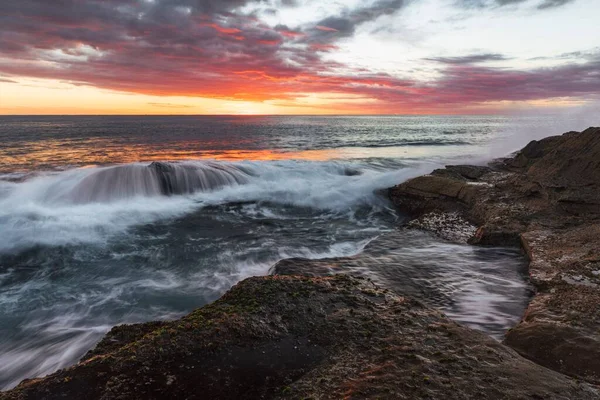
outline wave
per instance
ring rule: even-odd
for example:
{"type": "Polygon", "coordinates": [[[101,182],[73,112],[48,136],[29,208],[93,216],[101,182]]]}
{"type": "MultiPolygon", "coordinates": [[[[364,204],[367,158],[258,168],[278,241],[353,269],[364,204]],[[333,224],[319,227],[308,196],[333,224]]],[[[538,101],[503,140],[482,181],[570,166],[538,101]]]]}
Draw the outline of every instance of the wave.
{"type": "Polygon", "coordinates": [[[21,182],[0,181],[0,243],[0,253],[37,245],[61,245],[73,243],[102,243],[115,234],[126,231],[131,226],[150,223],[162,219],[179,217],[205,206],[242,202],[272,203],[311,208],[336,213],[348,213],[358,206],[383,207],[388,205],[374,191],[390,187],[411,177],[427,172],[432,167],[406,168],[399,164],[383,166],[379,164],[340,162],[285,161],[254,161],[236,162],[194,161],[144,164],[136,163],[110,167],[75,169],[38,176],[21,182]]]}
{"type": "Polygon", "coordinates": [[[80,204],[96,202],[108,202],[137,197],[146,197],[162,195],[174,195],[189,194],[201,191],[211,191],[224,186],[247,183],[250,172],[234,165],[214,162],[176,163],[153,162],[148,165],[138,163],[101,168],[81,169],[72,170],[57,174],[53,177],[45,177],[33,180],[25,187],[32,189],[29,193],[36,200],[47,204],[52,203],[71,203],[80,204]]]}

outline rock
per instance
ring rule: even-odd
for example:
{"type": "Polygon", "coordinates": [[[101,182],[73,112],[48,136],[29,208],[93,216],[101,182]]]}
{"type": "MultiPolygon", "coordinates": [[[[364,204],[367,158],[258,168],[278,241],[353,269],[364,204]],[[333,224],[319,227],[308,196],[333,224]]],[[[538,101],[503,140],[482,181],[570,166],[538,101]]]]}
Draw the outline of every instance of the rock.
{"type": "Polygon", "coordinates": [[[563,210],[577,214],[600,213],[600,162],[600,128],[590,128],[578,134],[572,132],[559,137],[560,141],[545,152],[542,157],[535,161],[527,171],[527,175],[530,180],[539,184],[549,191],[551,198],[556,201],[563,210]]]}
{"type": "Polygon", "coordinates": [[[390,189],[390,197],[399,209],[418,219],[427,213],[456,211],[463,219],[477,223],[479,227],[469,243],[481,245],[521,245],[528,255],[530,279],[537,291],[528,308],[522,322],[507,334],[506,343],[528,358],[547,367],[593,383],[600,383],[600,299],[600,128],[590,128],[582,132],[572,132],[531,142],[513,158],[494,162],[494,169],[483,173],[468,184],[463,175],[455,179],[456,171],[449,167],[447,175],[438,171],[437,185],[424,185],[431,179],[427,177],[416,178],[390,189]],[[467,184],[476,188],[467,194],[467,184]],[[454,196],[459,186],[458,196],[454,196]]]}
{"type": "Polygon", "coordinates": [[[461,182],[458,182],[452,179],[430,175],[410,179],[405,186],[406,191],[415,195],[432,198],[446,197],[457,198],[461,190],[466,184],[461,182]]]}
{"type": "Polygon", "coordinates": [[[591,382],[600,383],[598,379],[600,368],[600,343],[596,334],[587,335],[581,330],[562,324],[538,322],[528,322],[520,324],[518,329],[513,330],[508,334],[505,342],[524,356],[554,370],[566,373],[577,371],[579,376],[591,382]]]}
{"type": "Polygon", "coordinates": [[[469,222],[464,220],[461,216],[455,213],[429,213],[421,215],[422,216],[409,222],[407,226],[413,228],[421,229],[427,231],[432,232],[437,236],[452,242],[461,243],[467,243],[475,233],[477,228],[469,222]]]}
{"type": "MultiPolygon", "coordinates": [[[[571,189],[578,189],[583,187],[600,185],[600,149],[600,128],[590,128],[578,134],[572,132],[558,137],[560,141],[545,152],[542,157],[535,161],[527,171],[528,178],[541,184],[545,187],[571,189]]],[[[600,193],[596,194],[600,197],[600,193]]]]}
{"type": "Polygon", "coordinates": [[[458,173],[454,171],[453,171],[446,167],[447,168],[437,169],[433,170],[430,175],[456,180],[465,181],[469,180],[458,173]]]}
{"type": "Polygon", "coordinates": [[[514,167],[520,168],[524,168],[528,167],[535,162],[549,153],[557,144],[562,143],[563,140],[562,136],[551,136],[538,141],[536,140],[531,142],[520,151],[517,154],[513,159],[508,159],[508,164],[514,167]]]}
{"type": "Polygon", "coordinates": [[[432,172],[432,175],[443,176],[463,180],[476,180],[480,178],[484,175],[492,171],[491,167],[485,166],[457,165],[449,165],[442,169],[437,169],[432,172]]]}
{"type": "Polygon", "coordinates": [[[174,398],[197,399],[280,399],[288,398],[351,399],[385,398],[392,399],[515,399],[519,398],[568,399],[600,399],[597,389],[527,361],[512,350],[480,333],[460,326],[418,302],[381,289],[370,282],[341,275],[327,278],[285,277],[251,278],[241,282],[216,302],[199,309],[181,319],[156,325],[148,324],[117,327],[99,344],[96,350],[77,365],[40,379],[26,381],[13,390],[0,394],[1,399],[155,399],[174,398]]]}
{"type": "Polygon", "coordinates": [[[421,214],[433,211],[449,213],[463,210],[465,205],[473,201],[477,195],[478,191],[478,187],[469,183],[443,176],[431,175],[425,175],[407,181],[389,190],[389,195],[393,202],[400,208],[410,214],[421,214]]]}
{"type": "Polygon", "coordinates": [[[580,215],[593,213],[600,214],[600,193],[597,189],[600,185],[600,176],[597,172],[600,167],[600,128],[591,127],[582,132],[569,132],[559,136],[548,137],[539,141],[532,141],[513,158],[503,160],[504,165],[525,173],[530,184],[538,187],[533,190],[538,193],[543,191],[553,203],[566,212],[580,215]]]}
{"type": "Polygon", "coordinates": [[[93,349],[88,352],[80,361],[85,361],[99,355],[107,354],[119,349],[129,343],[134,342],[140,339],[145,335],[163,327],[168,323],[161,321],[151,321],[153,322],[131,325],[122,325],[114,327],[110,332],[106,334],[102,341],[93,349]]]}
{"type": "Polygon", "coordinates": [[[505,342],[527,357],[553,369],[585,379],[591,382],[600,383],[600,275],[594,272],[600,270],[600,224],[596,222],[582,224],[557,230],[533,230],[522,234],[523,246],[530,260],[530,277],[532,282],[538,289],[538,294],[532,301],[521,323],[507,334],[505,342]]]}
{"type": "Polygon", "coordinates": [[[520,242],[520,236],[517,229],[513,229],[503,226],[499,227],[491,224],[489,225],[484,225],[478,228],[473,236],[472,236],[467,240],[468,244],[490,246],[517,246],[520,242]]]}

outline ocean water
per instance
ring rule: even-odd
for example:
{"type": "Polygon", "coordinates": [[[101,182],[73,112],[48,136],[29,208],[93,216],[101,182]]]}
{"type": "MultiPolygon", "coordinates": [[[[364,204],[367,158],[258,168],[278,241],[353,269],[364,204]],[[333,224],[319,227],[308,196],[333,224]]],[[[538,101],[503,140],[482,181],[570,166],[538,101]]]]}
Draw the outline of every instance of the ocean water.
{"type": "Polygon", "coordinates": [[[398,214],[387,200],[384,189],[445,164],[482,162],[492,156],[493,143],[536,121],[529,118],[494,116],[408,117],[0,117],[0,389],[9,389],[24,379],[48,374],[77,362],[113,325],[175,318],[218,298],[235,283],[249,276],[265,275],[278,260],[294,257],[314,259],[366,255],[346,272],[365,274],[395,290],[417,296],[461,322],[497,337],[519,320],[529,295],[523,258],[514,249],[484,249],[446,242],[424,233],[402,231],[398,226],[406,216],[398,214]]]}

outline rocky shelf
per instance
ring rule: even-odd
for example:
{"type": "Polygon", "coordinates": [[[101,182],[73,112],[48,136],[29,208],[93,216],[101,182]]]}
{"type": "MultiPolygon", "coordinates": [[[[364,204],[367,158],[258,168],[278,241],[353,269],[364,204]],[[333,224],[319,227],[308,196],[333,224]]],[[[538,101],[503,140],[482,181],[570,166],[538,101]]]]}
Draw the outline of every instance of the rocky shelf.
{"type": "MultiPolygon", "coordinates": [[[[410,180],[389,190],[393,204],[413,217],[408,227],[429,230],[455,240],[457,231],[471,235],[470,225],[479,227],[469,241],[475,245],[522,245],[530,260],[530,277],[537,291],[520,323],[507,334],[504,345],[480,332],[461,326],[412,297],[384,289],[369,280],[345,275],[318,277],[280,275],[251,278],[239,283],[220,299],[176,321],[117,326],[76,365],[43,378],[27,380],[11,391],[0,393],[0,399],[284,399],[382,399],[600,399],[600,242],[600,128],[592,128],[580,133],[573,132],[531,143],[514,157],[486,166],[453,166],[410,180]]],[[[277,265],[278,272],[293,271],[298,260],[277,265]]],[[[327,272],[331,266],[321,265],[327,272]]]]}
{"type": "Polygon", "coordinates": [[[463,327],[416,301],[377,287],[368,280],[339,275],[334,277],[314,278],[291,276],[275,276],[251,278],[239,283],[219,300],[196,311],[177,321],[116,327],[77,365],[44,378],[25,381],[15,389],[2,395],[3,399],[258,399],[262,398],[325,399],[356,398],[424,399],[439,398],[449,399],[486,398],[595,399],[600,397],[594,388],[528,361],[509,348],[479,332],[463,327]]]}
{"type": "Polygon", "coordinates": [[[496,161],[489,166],[451,166],[411,180],[390,189],[390,196],[395,205],[413,217],[412,225],[444,235],[444,224],[428,223],[437,220],[445,221],[444,215],[457,215],[479,227],[469,242],[480,245],[521,245],[529,258],[529,275],[536,292],[521,322],[507,333],[505,343],[527,358],[547,367],[592,383],[600,384],[600,128],[590,128],[582,132],[572,132],[531,142],[514,157],[496,161]]]}

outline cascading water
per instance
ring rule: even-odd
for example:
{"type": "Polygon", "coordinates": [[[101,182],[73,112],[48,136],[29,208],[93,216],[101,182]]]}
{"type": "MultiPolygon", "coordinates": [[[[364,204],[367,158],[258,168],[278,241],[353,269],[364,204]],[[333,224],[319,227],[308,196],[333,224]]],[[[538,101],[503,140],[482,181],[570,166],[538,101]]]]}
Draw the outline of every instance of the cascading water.
{"type": "Polygon", "coordinates": [[[97,168],[74,169],[35,176],[20,182],[0,181],[0,230],[4,239],[0,242],[0,251],[15,251],[36,245],[68,245],[74,243],[103,243],[113,235],[125,233],[130,227],[181,216],[202,208],[240,202],[253,202],[311,208],[341,214],[353,213],[353,207],[388,207],[373,191],[418,174],[424,170],[404,168],[397,169],[404,164],[352,164],[340,162],[313,163],[300,161],[243,162],[190,161],[174,163],[139,163],[97,168]]]}
{"type": "Polygon", "coordinates": [[[172,195],[191,194],[195,192],[206,192],[218,189],[225,186],[247,183],[251,172],[238,166],[226,163],[205,162],[170,163],[160,162],[154,162],[150,164],[132,164],[107,167],[90,170],[79,170],[67,175],[67,179],[58,180],[47,188],[45,200],[50,202],[57,201],[63,201],[81,204],[96,202],[108,202],[137,197],[145,197],[163,195],[172,195]]]}

